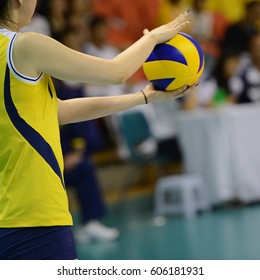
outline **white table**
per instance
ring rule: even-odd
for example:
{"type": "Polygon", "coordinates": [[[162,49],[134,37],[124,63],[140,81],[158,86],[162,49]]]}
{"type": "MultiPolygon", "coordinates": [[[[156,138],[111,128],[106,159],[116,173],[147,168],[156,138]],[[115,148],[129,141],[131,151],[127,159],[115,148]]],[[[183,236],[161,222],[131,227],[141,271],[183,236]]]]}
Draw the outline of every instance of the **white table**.
{"type": "Polygon", "coordinates": [[[226,107],[215,109],[196,110],[187,112],[179,112],[177,119],[175,113],[174,125],[177,129],[177,134],[180,139],[180,143],[183,151],[185,168],[186,172],[190,174],[201,174],[205,181],[208,188],[211,201],[214,204],[220,204],[230,200],[237,199],[245,203],[257,201],[260,201],[260,105],[249,104],[226,107]]]}

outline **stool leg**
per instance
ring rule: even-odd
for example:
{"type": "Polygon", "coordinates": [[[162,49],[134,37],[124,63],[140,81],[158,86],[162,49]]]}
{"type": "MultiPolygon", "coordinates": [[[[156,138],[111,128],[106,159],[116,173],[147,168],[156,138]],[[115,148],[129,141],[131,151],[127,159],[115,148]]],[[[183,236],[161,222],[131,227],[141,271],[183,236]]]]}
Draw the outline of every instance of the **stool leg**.
{"type": "Polygon", "coordinates": [[[207,211],[211,209],[210,203],[205,184],[201,181],[198,184],[197,192],[198,196],[198,206],[199,210],[202,210],[207,211]]]}
{"type": "Polygon", "coordinates": [[[195,204],[194,189],[192,184],[188,184],[182,187],[182,204],[184,216],[187,218],[191,218],[195,216],[197,210],[195,204]]]}
{"type": "Polygon", "coordinates": [[[165,214],[164,211],[165,213],[164,204],[165,204],[164,197],[164,189],[158,185],[155,190],[155,210],[154,212],[155,216],[159,216],[165,214]]]}

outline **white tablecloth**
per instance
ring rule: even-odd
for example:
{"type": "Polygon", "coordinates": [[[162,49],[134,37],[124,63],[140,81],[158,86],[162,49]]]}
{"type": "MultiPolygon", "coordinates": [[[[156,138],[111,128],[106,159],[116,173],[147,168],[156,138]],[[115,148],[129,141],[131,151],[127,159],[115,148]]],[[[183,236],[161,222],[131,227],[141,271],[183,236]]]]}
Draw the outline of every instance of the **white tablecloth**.
{"type": "Polygon", "coordinates": [[[227,201],[237,199],[245,203],[249,202],[260,201],[260,106],[251,104],[249,105],[240,105],[221,108],[217,109],[199,110],[179,113],[177,119],[172,120],[177,128],[177,134],[180,139],[180,143],[183,151],[185,168],[187,173],[194,173],[202,175],[208,188],[212,204],[220,204],[227,201]]]}

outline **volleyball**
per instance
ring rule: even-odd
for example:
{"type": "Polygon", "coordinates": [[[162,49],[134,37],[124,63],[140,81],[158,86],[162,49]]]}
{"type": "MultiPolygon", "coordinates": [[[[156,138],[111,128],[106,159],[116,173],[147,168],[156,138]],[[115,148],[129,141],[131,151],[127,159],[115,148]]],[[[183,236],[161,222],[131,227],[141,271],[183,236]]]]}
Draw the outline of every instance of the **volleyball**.
{"type": "Polygon", "coordinates": [[[198,42],[188,34],[180,32],[170,40],[164,43],[156,45],[154,49],[143,65],[143,70],[146,77],[154,86],[157,90],[171,91],[187,85],[191,86],[198,81],[203,71],[205,62],[203,52],[198,42]]]}

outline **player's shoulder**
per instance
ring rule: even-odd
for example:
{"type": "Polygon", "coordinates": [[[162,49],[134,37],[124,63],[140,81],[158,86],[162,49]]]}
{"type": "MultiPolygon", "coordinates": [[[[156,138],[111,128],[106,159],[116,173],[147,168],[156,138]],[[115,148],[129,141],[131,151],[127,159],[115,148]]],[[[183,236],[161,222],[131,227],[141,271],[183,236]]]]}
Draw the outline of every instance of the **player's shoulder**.
{"type": "Polygon", "coordinates": [[[44,52],[45,46],[50,44],[50,40],[54,40],[53,39],[45,35],[39,33],[31,32],[20,32],[22,33],[17,33],[17,35],[14,42],[14,52],[19,56],[21,55],[25,57],[29,58],[44,52]]]}
{"type": "Polygon", "coordinates": [[[22,33],[17,33],[16,40],[15,39],[15,44],[16,46],[21,48],[28,47],[32,47],[36,44],[39,44],[47,40],[48,40],[48,36],[39,33],[31,32],[20,32],[22,33]]]}
{"type": "Polygon", "coordinates": [[[47,45],[48,36],[43,35],[38,33],[30,32],[19,32],[16,36],[11,49],[12,51],[12,56],[15,67],[17,69],[24,75],[31,77],[34,77],[39,75],[41,71],[36,68],[36,62],[43,59],[44,50],[44,46],[47,45]]]}

